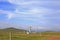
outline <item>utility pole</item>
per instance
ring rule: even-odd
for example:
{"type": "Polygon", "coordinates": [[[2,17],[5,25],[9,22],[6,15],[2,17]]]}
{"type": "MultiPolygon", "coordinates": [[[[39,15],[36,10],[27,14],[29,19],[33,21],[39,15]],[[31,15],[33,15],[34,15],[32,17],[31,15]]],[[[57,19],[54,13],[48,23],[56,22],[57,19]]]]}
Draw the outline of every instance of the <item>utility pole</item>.
{"type": "Polygon", "coordinates": [[[9,32],[9,40],[12,40],[12,32],[9,32]]]}

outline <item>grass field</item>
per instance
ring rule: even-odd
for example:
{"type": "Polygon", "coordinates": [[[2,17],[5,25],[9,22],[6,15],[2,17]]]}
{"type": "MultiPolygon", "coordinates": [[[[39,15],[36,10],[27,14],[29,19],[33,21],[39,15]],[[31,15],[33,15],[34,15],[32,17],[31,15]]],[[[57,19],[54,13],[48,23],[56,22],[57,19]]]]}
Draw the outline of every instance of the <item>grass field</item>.
{"type": "MultiPolygon", "coordinates": [[[[25,34],[24,33],[22,34],[17,33],[19,34],[16,33],[12,33],[11,38],[13,40],[38,40],[42,39],[42,40],[46,38],[47,37],[42,36],[41,37],[39,33],[38,35],[36,34],[25,34]]],[[[9,33],[5,33],[7,32],[3,33],[0,33],[0,40],[9,40],[10,38],[10,37],[9,33]]]]}
{"type": "Polygon", "coordinates": [[[3,29],[5,30],[0,30],[0,40],[10,40],[11,37],[11,40],[60,40],[60,32],[43,32],[35,33],[27,34],[23,31],[21,29],[21,31],[16,29],[12,30],[8,29],[3,29]],[[11,34],[10,35],[10,33],[11,33],[11,34]]]}
{"type": "MultiPolygon", "coordinates": [[[[11,34],[11,40],[48,40],[51,39],[51,40],[55,40],[55,39],[51,39],[51,38],[54,38],[54,37],[57,38],[57,37],[60,38],[60,32],[41,32],[41,33],[31,33],[31,34],[25,34],[25,33],[15,33],[15,32],[12,32],[12,34],[11,34]],[[50,37],[50,38],[49,38],[50,37]]],[[[9,40],[10,39],[10,35],[9,32],[2,32],[0,33],[0,40],[9,40]]],[[[57,40],[57,39],[56,39],[57,40]]],[[[60,39],[59,39],[60,40],[60,39]]]]}

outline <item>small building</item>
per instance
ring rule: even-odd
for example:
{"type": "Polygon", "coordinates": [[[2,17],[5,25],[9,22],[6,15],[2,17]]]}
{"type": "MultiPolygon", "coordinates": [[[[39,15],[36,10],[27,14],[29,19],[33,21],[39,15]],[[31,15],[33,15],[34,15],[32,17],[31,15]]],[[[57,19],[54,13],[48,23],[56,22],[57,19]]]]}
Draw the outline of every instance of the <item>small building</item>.
{"type": "Polygon", "coordinates": [[[29,34],[29,32],[25,32],[28,34],[29,34]]]}

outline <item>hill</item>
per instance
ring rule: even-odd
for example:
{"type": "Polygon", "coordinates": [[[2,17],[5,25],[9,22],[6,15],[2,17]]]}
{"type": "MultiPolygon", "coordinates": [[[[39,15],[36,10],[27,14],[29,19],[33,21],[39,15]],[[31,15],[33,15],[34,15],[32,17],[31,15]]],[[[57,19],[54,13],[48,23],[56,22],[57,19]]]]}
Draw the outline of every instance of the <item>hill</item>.
{"type": "Polygon", "coordinates": [[[19,29],[11,27],[9,28],[0,29],[0,33],[12,32],[15,33],[15,32],[18,33],[23,33],[27,31],[25,30],[19,29]]]}

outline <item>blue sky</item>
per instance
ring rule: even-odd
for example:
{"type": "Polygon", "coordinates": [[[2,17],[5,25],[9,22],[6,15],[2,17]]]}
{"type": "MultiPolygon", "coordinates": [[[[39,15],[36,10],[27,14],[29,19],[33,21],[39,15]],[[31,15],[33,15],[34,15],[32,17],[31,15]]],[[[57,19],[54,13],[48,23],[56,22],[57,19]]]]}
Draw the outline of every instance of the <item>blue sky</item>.
{"type": "Polygon", "coordinates": [[[31,26],[29,25],[33,26],[32,29],[37,29],[38,26],[38,29],[43,30],[51,30],[60,31],[60,0],[0,0],[0,28],[12,27],[21,28],[25,29],[29,27],[27,26],[31,26]]]}

